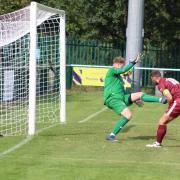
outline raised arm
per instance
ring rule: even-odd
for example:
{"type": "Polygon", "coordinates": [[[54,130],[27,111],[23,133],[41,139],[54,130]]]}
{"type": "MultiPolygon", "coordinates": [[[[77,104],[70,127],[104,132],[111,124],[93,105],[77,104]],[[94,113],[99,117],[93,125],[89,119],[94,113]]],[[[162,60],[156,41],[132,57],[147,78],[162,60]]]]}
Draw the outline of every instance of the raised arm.
{"type": "Polygon", "coordinates": [[[130,70],[134,65],[135,64],[130,63],[129,64],[121,68],[114,68],[114,74],[122,74],[130,70]]]}
{"type": "Polygon", "coordinates": [[[137,63],[141,61],[142,55],[140,54],[138,54],[135,60],[131,62],[127,65],[121,68],[114,68],[114,74],[122,74],[128,71],[137,63]]]}

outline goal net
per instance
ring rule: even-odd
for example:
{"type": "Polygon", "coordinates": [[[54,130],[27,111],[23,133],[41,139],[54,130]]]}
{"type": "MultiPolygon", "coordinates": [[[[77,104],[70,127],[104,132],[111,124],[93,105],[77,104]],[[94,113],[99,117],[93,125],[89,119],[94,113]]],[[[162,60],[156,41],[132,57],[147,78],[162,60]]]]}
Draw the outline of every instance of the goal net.
{"type": "Polygon", "coordinates": [[[38,129],[45,125],[46,127],[55,123],[61,122],[65,122],[65,103],[66,99],[65,92],[65,17],[65,11],[55,9],[33,2],[29,6],[14,12],[0,16],[0,135],[14,135],[27,133],[31,135],[35,133],[35,128],[38,129]]]}

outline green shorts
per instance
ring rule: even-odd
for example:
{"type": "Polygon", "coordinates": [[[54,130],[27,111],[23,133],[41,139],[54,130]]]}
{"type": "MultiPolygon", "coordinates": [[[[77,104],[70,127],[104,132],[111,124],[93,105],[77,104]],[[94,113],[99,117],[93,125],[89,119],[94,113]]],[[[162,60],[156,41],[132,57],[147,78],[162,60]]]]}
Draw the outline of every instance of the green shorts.
{"type": "Polygon", "coordinates": [[[131,94],[127,94],[123,95],[117,94],[118,95],[113,95],[107,99],[105,104],[111,109],[112,109],[118,114],[119,114],[126,108],[132,104],[131,99],[130,101],[131,94]]]}

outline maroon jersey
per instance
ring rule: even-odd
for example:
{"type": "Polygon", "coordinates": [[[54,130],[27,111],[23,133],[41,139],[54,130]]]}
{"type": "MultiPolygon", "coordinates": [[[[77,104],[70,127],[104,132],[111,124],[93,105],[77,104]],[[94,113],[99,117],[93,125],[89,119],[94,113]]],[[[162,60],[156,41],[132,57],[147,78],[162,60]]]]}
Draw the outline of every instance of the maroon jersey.
{"type": "Polygon", "coordinates": [[[172,78],[161,78],[158,85],[158,90],[159,88],[160,92],[162,92],[166,89],[168,89],[172,96],[175,101],[176,98],[180,98],[180,83],[176,80],[172,78]]]}

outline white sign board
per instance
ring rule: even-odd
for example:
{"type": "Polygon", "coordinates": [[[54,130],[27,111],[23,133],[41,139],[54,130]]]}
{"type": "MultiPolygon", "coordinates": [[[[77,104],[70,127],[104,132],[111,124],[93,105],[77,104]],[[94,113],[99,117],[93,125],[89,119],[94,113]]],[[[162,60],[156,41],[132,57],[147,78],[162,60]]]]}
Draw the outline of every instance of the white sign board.
{"type": "Polygon", "coordinates": [[[5,70],[4,73],[4,79],[3,83],[4,81],[3,96],[3,101],[9,101],[13,100],[13,96],[14,84],[14,70],[5,70]]]}

